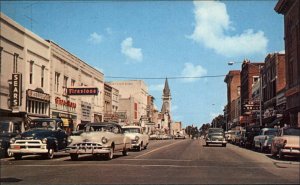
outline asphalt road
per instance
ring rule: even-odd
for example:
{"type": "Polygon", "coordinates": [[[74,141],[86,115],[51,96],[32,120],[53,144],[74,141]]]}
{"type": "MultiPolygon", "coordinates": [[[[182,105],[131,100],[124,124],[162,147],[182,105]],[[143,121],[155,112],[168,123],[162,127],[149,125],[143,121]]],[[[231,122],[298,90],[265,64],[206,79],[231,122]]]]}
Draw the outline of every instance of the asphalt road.
{"type": "Polygon", "coordinates": [[[228,144],[227,147],[215,146],[206,147],[203,140],[177,140],[151,141],[148,148],[140,152],[130,152],[128,156],[122,156],[122,154],[116,154],[113,160],[107,161],[100,159],[96,159],[89,155],[81,156],[78,161],[71,161],[68,155],[62,152],[57,154],[53,160],[45,160],[37,156],[29,156],[23,157],[23,160],[17,161],[12,158],[1,159],[1,184],[89,184],[300,184],[299,173],[300,175],[300,168],[299,159],[295,158],[289,158],[283,161],[271,158],[269,155],[256,152],[228,144]]]}

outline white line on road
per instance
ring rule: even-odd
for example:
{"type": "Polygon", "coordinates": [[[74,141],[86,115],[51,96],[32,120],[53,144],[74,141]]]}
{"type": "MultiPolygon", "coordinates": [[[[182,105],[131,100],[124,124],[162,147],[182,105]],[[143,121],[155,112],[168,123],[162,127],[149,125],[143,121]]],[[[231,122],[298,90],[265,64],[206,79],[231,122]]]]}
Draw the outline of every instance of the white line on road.
{"type": "Polygon", "coordinates": [[[181,140],[183,141],[177,141],[179,142],[172,143],[168,145],[163,146],[150,151],[143,154],[139,155],[133,158],[138,158],[149,154],[164,148],[177,144],[182,142],[186,140],[181,140]]]}

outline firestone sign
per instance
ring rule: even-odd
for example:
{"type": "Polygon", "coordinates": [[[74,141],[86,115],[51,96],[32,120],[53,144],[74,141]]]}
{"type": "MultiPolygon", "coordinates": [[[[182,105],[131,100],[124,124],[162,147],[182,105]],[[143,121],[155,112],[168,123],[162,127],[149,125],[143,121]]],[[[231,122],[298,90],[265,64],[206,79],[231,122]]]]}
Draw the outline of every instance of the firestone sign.
{"type": "Polygon", "coordinates": [[[67,88],[67,95],[98,95],[98,88],[94,87],[88,88],[84,87],[80,88],[82,87],[78,88],[67,88]]]}
{"type": "Polygon", "coordinates": [[[12,107],[16,107],[21,106],[21,101],[22,85],[22,74],[20,73],[13,73],[12,76],[12,98],[11,105],[12,107]]]}

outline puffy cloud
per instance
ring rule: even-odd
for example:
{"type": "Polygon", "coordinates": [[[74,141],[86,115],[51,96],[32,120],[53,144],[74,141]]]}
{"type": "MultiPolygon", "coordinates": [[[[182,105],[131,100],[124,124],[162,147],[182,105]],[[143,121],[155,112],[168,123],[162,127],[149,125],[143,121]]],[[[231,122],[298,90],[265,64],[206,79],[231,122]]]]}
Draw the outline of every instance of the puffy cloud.
{"type": "Polygon", "coordinates": [[[202,44],[206,47],[212,49],[217,53],[228,57],[243,56],[252,54],[257,53],[261,53],[265,55],[268,41],[265,36],[263,31],[258,31],[256,32],[251,29],[246,30],[239,34],[231,36],[226,33],[235,29],[231,25],[230,17],[227,12],[226,6],[223,2],[209,1],[194,1],[195,10],[194,8],[195,20],[196,22],[194,32],[188,38],[192,39],[197,42],[202,44]]]}
{"type": "Polygon", "coordinates": [[[133,45],[133,39],[130,37],[126,38],[126,39],[122,41],[121,46],[121,51],[123,54],[131,59],[138,61],[142,61],[143,57],[142,50],[139,48],[134,48],[133,45]]]}
{"type": "Polygon", "coordinates": [[[185,78],[184,81],[187,82],[193,82],[199,79],[197,78],[192,78],[195,77],[200,77],[207,74],[207,70],[200,65],[196,66],[195,66],[191,63],[185,63],[185,66],[182,72],[181,71],[181,76],[184,77],[193,77],[191,78],[185,78]]]}
{"type": "Polygon", "coordinates": [[[102,35],[100,35],[95,32],[91,34],[90,35],[88,39],[89,42],[94,44],[98,44],[101,43],[102,39],[103,39],[102,35]]]}

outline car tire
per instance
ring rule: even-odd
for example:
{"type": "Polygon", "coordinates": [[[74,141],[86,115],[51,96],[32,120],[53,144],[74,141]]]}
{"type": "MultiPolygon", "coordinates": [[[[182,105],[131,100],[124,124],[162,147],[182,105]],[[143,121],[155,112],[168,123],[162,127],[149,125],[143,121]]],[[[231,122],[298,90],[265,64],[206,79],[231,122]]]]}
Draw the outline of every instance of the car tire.
{"type": "Polygon", "coordinates": [[[22,154],[14,154],[14,159],[17,160],[21,160],[22,158],[22,154]]]}
{"type": "Polygon", "coordinates": [[[222,144],[222,147],[226,147],[226,144],[222,144]]]}
{"type": "Polygon", "coordinates": [[[284,159],[284,155],[281,150],[279,150],[278,157],[280,159],[284,159]]]}
{"type": "Polygon", "coordinates": [[[147,149],[147,147],[149,143],[147,143],[144,147],[144,149],[147,149]]]}
{"type": "Polygon", "coordinates": [[[54,148],[52,148],[48,149],[48,152],[42,156],[46,159],[53,159],[54,155],[54,148]]]}
{"type": "Polygon", "coordinates": [[[114,150],[113,147],[111,147],[109,153],[106,154],[106,159],[109,160],[113,159],[114,154],[114,150]]]}
{"type": "Polygon", "coordinates": [[[78,154],[70,154],[70,157],[72,161],[74,161],[78,160],[78,154]]]}
{"type": "Polygon", "coordinates": [[[260,144],[260,148],[259,149],[261,153],[264,153],[264,149],[262,145],[263,144],[260,144]]]}
{"type": "Polygon", "coordinates": [[[137,151],[142,151],[142,145],[140,144],[137,149],[137,151]]]}
{"type": "Polygon", "coordinates": [[[124,156],[128,156],[128,149],[124,149],[122,152],[123,157],[124,156]]]}

